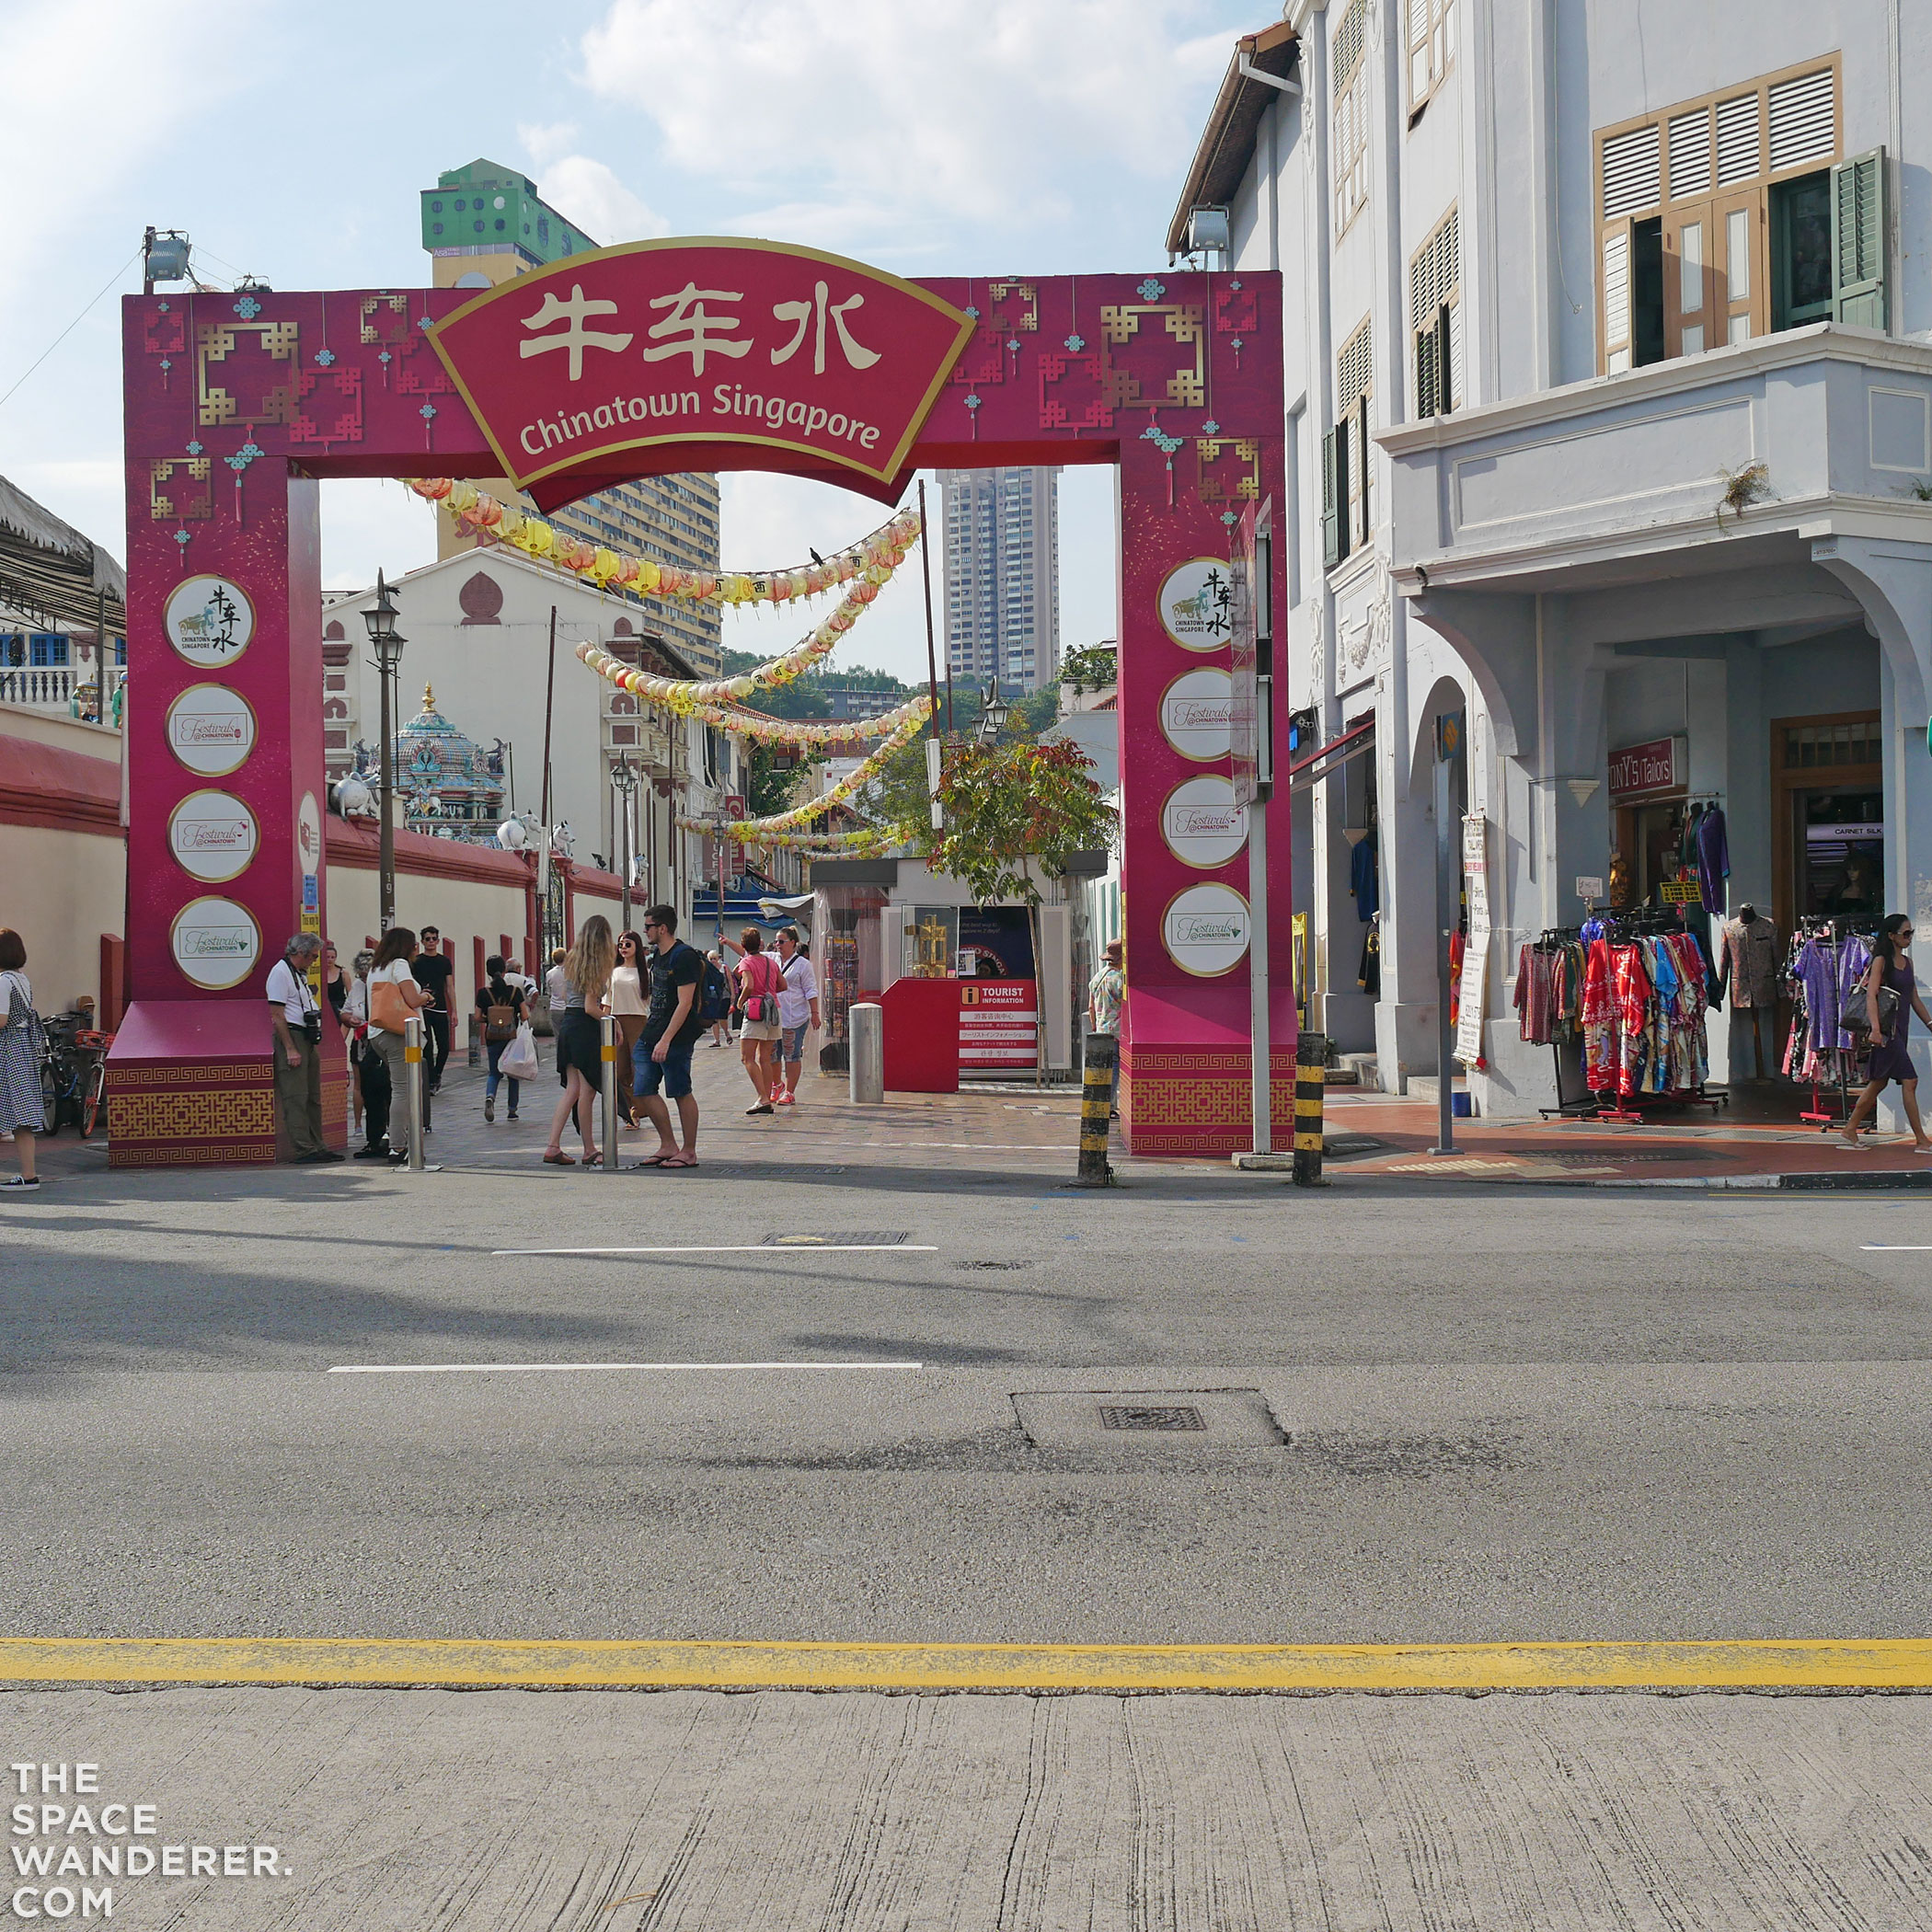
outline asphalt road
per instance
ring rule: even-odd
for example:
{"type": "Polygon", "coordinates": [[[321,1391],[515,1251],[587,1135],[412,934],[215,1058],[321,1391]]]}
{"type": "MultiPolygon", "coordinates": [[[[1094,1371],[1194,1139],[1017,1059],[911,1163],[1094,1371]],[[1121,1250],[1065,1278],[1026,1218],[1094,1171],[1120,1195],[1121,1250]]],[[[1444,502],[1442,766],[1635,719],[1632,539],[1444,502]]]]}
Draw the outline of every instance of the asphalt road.
{"type": "MultiPolygon", "coordinates": [[[[1068,1192],[1064,1119],[1016,1101],[1010,1150],[940,1108],[925,1131],[723,1127],[693,1174],[556,1173],[519,1142],[471,1133],[458,1088],[438,1113],[448,1171],[122,1175],[57,1149],[54,1185],[0,1213],[0,1638],[653,1639],[1167,1645],[1924,1637],[1932,1626],[1932,1198],[1629,1192],[1350,1178],[1316,1195],[1211,1167],[1138,1171],[1115,1193],[1068,1192]]],[[[114,1924],[200,1932],[791,1928],[1321,1927],[1323,1932],[1878,1932],[1932,1924],[1932,1696],[1140,1696],[198,1688],[122,1693],[41,1685],[0,1691],[7,1764],[98,1762],[107,1796],[157,1806],[159,1844],[277,1847],[271,1875],[118,1877],[114,1924]]],[[[39,1903],[68,1837],[9,1835],[15,1915],[39,1903]]]]}
{"type": "Polygon", "coordinates": [[[1058,1190],[1063,1165],[1016,1156],[1001,1165],[649,1174],[279,1172],[252,1177],[93,1175],[49,1190],[0,1222],[0,1436],[12,1478],[0,1497],[0,1626],[30,1635],[641,1636],[1074,1641],[1420,1640],[1922,1635],[1932,1624],[1932,1254],[1865,1252],[1865,1242],[1932,1242],[1932,1202],[1870,1197],[1641,1196],[1545,1189],[1338,1187],[1319,1196],[1207,1171],[1153,1179],[1104,1197],[1058,1190]],[[1245,1390],[1260,1432],[1125,1433],[1098,1426],[1106,1397],[1183,1409],[1198,1390],[1245,1390]],[[901,1244],[856,1252],[515,1253],[558,1247],[733,1249],[800,1234],[901,1244]],[[1019,1397],[1067,1393],[1065,1429],[1029,1432],[1019,1397]],[[471,1372],[488,1364],[633,1364],[539,1373],[471,1372]]]}

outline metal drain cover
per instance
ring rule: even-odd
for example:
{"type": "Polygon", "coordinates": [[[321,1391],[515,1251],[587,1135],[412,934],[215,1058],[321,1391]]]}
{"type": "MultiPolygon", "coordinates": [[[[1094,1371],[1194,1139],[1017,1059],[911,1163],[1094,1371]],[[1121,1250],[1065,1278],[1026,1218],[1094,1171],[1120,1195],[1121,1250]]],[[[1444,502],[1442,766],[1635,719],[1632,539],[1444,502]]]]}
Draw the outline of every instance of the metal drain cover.
{"type": "Polygon", "coordinates": [[[891,1247],[905,1243],[910,1238],[906,1231],[834,1231],[827,1232],[770,1234],[765,1237],[762,1245],[777,1248],[891,1247]]]}
{"type": "Polygon", "coordinates": [[[1197,1407],[1176,1405],[1158,1406],[1103,1404],[1100,1408],[1101,1425],[1108,1430],[1156,1432],[1206,1432],[1207,1425],[1197,1407]]]}
{"type": "Polygon", "coordinates": [[[1252,1389],[1018,1391],[1012,1397],[1018,1420],[1030,1441],[1039,1447],[1114,1452],[1150,1450],[1156,1445],[1190,1453],[1282,1445],[1285,1437],[1259,1391],[1252,1389]]]}

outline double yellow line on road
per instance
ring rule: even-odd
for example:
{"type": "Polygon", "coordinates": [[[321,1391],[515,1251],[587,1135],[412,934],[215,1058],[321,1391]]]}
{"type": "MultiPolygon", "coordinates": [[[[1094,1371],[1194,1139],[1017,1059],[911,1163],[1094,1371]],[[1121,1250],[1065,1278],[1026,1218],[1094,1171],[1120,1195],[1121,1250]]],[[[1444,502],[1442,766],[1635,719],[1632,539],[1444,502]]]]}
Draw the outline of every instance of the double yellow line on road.
{"type": "Polygon", "coordinates": [[[1932,1642],[1925,1639],[1153,1646],[710,1641],[566,1641],[258,1639],[20,1639],[0,1641],[0,1683],[270,1685],[507,1687],[778,1689],[914,1691],[1268,1692],[1679,1689],[1932,1690],[1932,1642]]]}

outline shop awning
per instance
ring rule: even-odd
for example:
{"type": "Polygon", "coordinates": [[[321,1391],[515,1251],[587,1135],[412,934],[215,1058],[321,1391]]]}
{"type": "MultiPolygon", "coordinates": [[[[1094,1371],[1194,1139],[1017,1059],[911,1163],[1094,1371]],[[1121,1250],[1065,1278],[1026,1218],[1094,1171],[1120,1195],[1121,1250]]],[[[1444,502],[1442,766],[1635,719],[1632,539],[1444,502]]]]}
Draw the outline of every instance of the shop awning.
{"type": "Polygon", "coordinates": [[[1354,727],[1291,765],[1287,771],[1287,788],[1291,793],[1310,789],[1314,785],[1340,772],[1350,760],[1374,751],[1375,725],[1372,719],[1354,727]]]}

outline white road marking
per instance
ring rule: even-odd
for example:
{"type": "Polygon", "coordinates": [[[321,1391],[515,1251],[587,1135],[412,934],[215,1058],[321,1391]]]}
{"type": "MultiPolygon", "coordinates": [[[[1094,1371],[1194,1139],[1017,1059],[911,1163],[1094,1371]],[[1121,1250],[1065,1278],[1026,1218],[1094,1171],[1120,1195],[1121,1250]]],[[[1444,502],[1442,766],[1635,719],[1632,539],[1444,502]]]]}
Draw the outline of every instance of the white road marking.
{"type": "Polygon", "coordinates": [[[1860,1244],[1864,1251],[1932,1252],[1932,1244],[1860,1244]]]}
{"type": "Polygon", "coordinates": [[[688,1247],[618,1247],[545,1248],[491,1251],[492,1257],[655,1254],[800,1253],[855,1252],[938,1252],[936,1245],[891,1243],[822,1244],[788,1239],[774,1243],[688,1247]]]}
{"type": "Polygon", "coordinates": [[[919,1362],[798,1362],[752,1363],[483,1363],[439,1364],[331,1365],[328,1374],[405,1374],[454,1373],[546,1373],[618,1371],[647,1372],[675,1371],[917,1370],[924,1366],[919,1362]]]}

